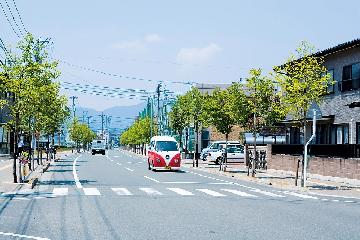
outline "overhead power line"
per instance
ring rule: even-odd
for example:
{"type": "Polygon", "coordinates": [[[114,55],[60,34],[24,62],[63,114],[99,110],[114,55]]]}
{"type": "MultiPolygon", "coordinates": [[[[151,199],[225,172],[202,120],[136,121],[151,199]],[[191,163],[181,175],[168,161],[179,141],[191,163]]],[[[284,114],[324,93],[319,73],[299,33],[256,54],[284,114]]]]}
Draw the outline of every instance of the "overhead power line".
{"type": "Polygon", "coordinates": [[[22,31],[15,18],[13,13],[12,12],[10,5],[9,5],[7,0],[5,0],[5,2],[7,6],[11,16],[21,35],[25,35],[22,33],[22,31]]]}
{"type": "Polygon", "coordinates": [[[21,38],[17,31],[16,32],[15,28],[11,22],[8,16],[2,3],[1,2],[0,0],[0,6],[4,15],[6,19],[10,25],[13,31],[19,39],[20,38],[21,38]]]}
{"type": "Polygon", "coordinates": [[[178,84],[191,85],[197,83],[189,81],[187,82],[175,81],[167,81],[159,80],[147,79],[136,77],[128,76],[117,74],[107,72],[92,68],[88,67],[86,67],[70,63],[66,61],[62,60],[58,60],[59,62],[67,65],[71,67],[78,68],[84,70],[93,72],[104,75],[112,77],[124,78],[125,79],[142,81],[153,82],[165,82],[169,83],[178,84]]]}
{"type": "Polygon", "coordinates": [[[19,18],[22,26],[25,32],[28,33],[28,32],[25,26],[20,13],[17,7],[15,0],[12,0],[14,5],[19,18]]]}

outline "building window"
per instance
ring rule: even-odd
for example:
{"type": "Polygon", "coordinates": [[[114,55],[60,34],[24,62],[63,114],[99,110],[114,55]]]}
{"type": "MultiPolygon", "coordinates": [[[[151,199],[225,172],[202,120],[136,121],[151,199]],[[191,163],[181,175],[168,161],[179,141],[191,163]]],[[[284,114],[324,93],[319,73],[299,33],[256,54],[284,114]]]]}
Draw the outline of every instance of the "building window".
{"type": "Polygon", "coordinates": [[[340,87],[340,89],[342,92],[347,91],[356,90],[360,88],[360,63],[356,63],[351,65],[345,66],[343,68],[343,72],[342,81],[340,87]]]}

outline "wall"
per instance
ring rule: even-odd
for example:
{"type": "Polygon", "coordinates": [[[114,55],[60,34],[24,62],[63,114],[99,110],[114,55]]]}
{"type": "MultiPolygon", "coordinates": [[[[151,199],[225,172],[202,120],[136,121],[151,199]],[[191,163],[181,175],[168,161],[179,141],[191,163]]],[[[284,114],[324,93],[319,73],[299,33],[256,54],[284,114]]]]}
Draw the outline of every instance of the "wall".
{"type": "MultiPolygon", "coordinates": [[[[343,178],[356,179],[360,180],[360,159],[356,159],[348,158],[350,159],[335,158],[311,157],[309,157],[308,173],[312,174],[316,174],[325,176],[338,177],[343,178]]],[[[302,156],[280,155],[272,155],[271,150],[271,145],[268,145],[267,150],[267,154],[268,168],[272,169],[296,172],[297,163],[298,159],[302,160],[302,156]]],[[[301,170],[301,163],[300,165],[299,173],[301,170]]]]}

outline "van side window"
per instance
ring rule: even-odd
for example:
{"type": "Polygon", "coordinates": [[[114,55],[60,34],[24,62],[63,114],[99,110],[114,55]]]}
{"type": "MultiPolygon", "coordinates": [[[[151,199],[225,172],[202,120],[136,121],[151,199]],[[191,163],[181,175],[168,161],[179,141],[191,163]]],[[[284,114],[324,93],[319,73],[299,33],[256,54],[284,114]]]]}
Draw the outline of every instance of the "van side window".
{"type": "Polygon", "coordinates": [[[219,143],[214,143],[211,147],[211,149],[218,149],[219,145],[219,143]]]}

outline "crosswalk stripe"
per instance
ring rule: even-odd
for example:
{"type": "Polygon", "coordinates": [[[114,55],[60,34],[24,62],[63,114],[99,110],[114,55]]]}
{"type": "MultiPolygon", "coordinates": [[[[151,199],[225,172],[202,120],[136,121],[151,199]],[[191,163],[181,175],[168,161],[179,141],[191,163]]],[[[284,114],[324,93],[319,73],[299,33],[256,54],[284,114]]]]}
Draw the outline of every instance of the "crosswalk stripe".
{"type": "Polygon", "coordinates": [[[260,190],[261,189],[253,189],[255,190],[250,190],[250,191],[262,194],[268,196],[275,197],[279,197],[281,198],[285,197],[285,196],[269,192],[260,190]]]}
{"type": "Polygon", "coordinates": [[[289,195],[298,197],[306,199],[317,199],[319,198],[307,195],[297,193],[293,192],[284,191],[283,193],[289,195]]]}
{"type": "Polygon", "coordinates": [[[124,188],[110,188],[118,195],[123,195],[128,196],[133,195],[128,189],[124,188]]]}
{"type": "Polygon", "coordinates": [[[53,191],[53,195],[64,196],[64,195],[68,195],[68,188],[54,188],[53,191]]]}
{"type": "Polygon", "coordinates": [[[190,196],[194,195],[194,194],[186,190],[179,188],[167,188],[167,189],[176,193],[180,195],[186,196],[190,196]]]}
{"type": "Polygon", "coordinates": [[[96,196],[101,195],[101,194],[97,188],[83,188],[84,194],[87,195],[92,196],[96,196]]]}
{"type": "Polygon", "coordinates": [[[196,189],[196,190],[207,194],[212,196],[219,197],[223,197],[227,195],[225,195],[220,193],[212,190],[206,189],[196,189]]]}
{"type": "Polygon", "coordinates": [[[237,195],[245,197],[257,197],[257,196],[243,192],[238,190],[230,189],[220,189],[223,191],[229,192],[234,194],[237,195]]]}
{"type": "Polygon", "coordinates": [[[163,195],[162,193],[152,188],[139,188],[140,190],[148,194],[149,195],[163,195]]]}

